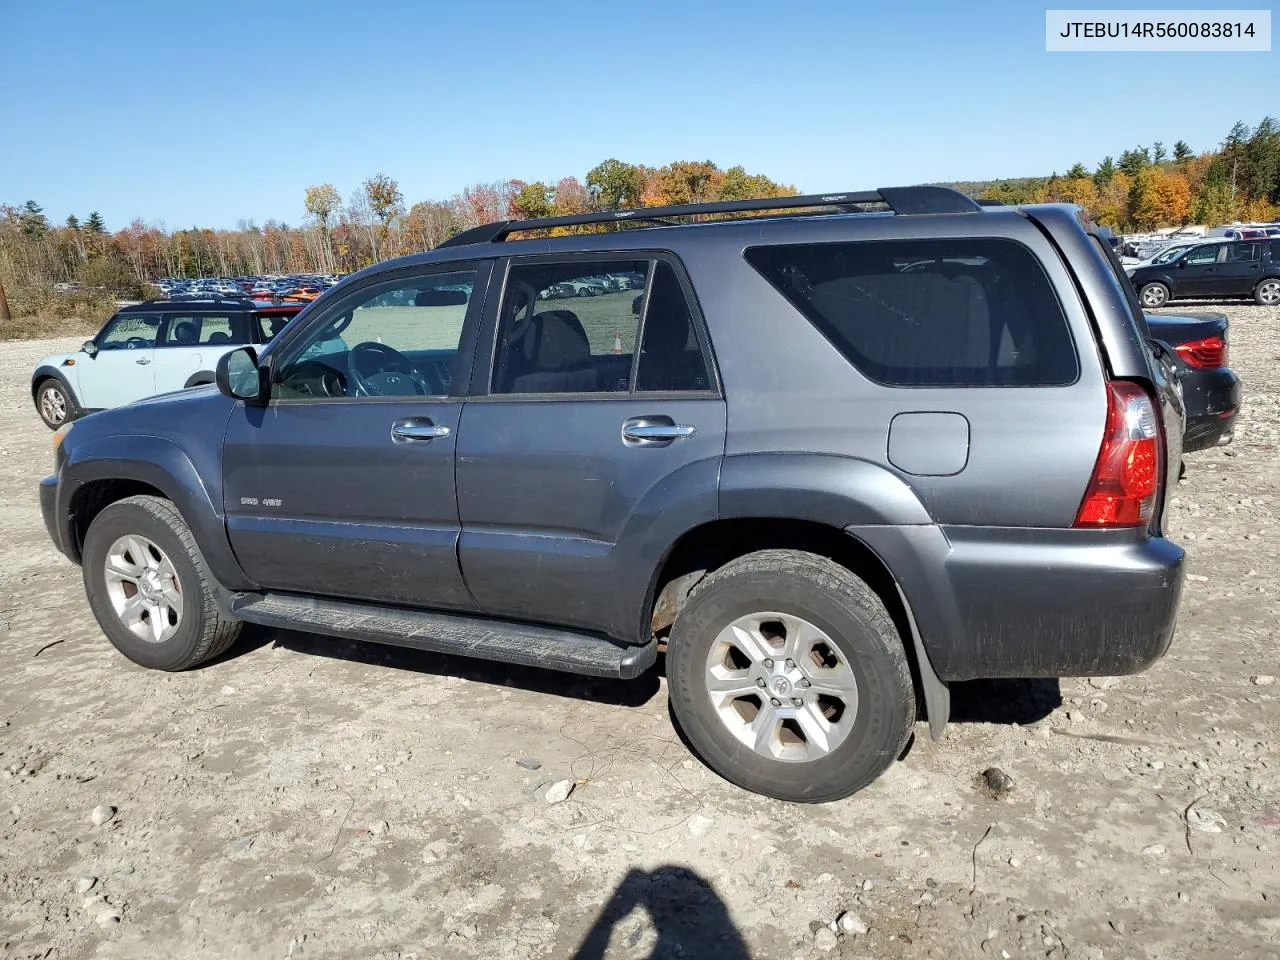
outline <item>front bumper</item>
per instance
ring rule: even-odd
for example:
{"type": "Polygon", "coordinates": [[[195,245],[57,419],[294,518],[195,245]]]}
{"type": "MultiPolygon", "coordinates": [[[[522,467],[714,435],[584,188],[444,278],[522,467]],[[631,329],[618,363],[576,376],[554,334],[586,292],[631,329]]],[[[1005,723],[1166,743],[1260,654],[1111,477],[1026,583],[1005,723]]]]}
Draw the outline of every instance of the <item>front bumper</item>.
{"type": "Polygon", "coordinates": [[[1241,386],[1238,376],[1229,368],[1185,372],[1181,377],[1187,420],[1183,446],[1184,452],[1194,452],[1230,442],[1234,434],[1235,421],[1241,402],[1241,386]]]}
{"type": "Polygon", "coordinates": [[[40,505],[46,530],[54,544],[61,552],[74,562],[78,562],[72,539],[72,530],[69,516],[59,511],[58,504],[59,476],[55,474],[41,480],[39,486],[40,505]]]}
{"type": "Polygon", "coordinates": [[[926,525],[898,527],[850,527],[845,531],[865,542],[884,561],[906,595],[934,671],[945,681],[985,678],[1033,678],[1120,675],[1140,672],[1165,654],[1173,636],[1183,580],[1184,551],[1167,539],[1142,537],[1136,530],[1104,531],[1027,528],[940,527],[926,525]]]}

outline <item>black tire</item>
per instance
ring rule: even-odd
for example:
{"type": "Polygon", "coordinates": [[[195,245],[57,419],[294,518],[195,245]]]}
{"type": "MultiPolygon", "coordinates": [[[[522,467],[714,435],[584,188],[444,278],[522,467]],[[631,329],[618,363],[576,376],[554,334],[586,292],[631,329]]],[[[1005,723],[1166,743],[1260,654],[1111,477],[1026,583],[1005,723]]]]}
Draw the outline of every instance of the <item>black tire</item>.
{"type": "Polygon", "coordinates": [[[585,286],[578,289],[577,295],[582,298],[589,297],[594,295],[591,288],[585,286]]]}
{"type": "Polygon", "coordinates": [[[880,598],[857,576],[829,559],[792,550],[766,550],[735,559],[706,578],[691,595],[673,625],[666,656],[668,687],[673,714],[695,752],[717,773],[743,788],[778,799],[800,802],[825,802],[847,797],[871,783],[900,755],[907,742],[916,714],[914,686],[902,639],[880,598]],[[800,617],[824,632],[857,679],[858,711],[845,739],[823,757],[797,762],[766,757],[735,737],[717,715],[706,685],[707,659],[719,633],[737,618],[765,611],[800,617]]]}
{"type": "Polygon", "coordinates": [[[1140,302],[1144,308],[1157,308],[1165,305],[1169,302],[1171,294],[1168,286],[1160,282],[1151,282],[1143,285],[1139,292],[1140,302]]]}
{"type": "Polygon", "coordinates": [[[1265,306],[1273,306],[1280,305],[1280,279],[1273,277],[1264,279],[1256,285],[1253,296],[1257,304],[1265,306]]]}
{"type": "Polygon", "coordinates": [[[85,539],[82,562],[84,584],[91,609],[104,633],[117,649],[135,663],[153,669],[176,671],[189,669],[224,652],[237,638],[243,622],[223,615],[216,602],[213,578],[186,522],[170,501],[154,496],[134,496],[109,505],[94,518],[85,539]],[[122,535],[139,535],[153,542],[173,564],[182,597],[182,613],[173,636],[159,642],[145,641],[133,633],[117,615],[106,585],[105,563],[109,549],[122,535]]]}
{"type": "Polygon", "coordinates": [[[54,377],[48,377],[39,383],[35,392],[35,400],[36,408],[43,422],[51,429],[55,430],[65,424],[79,418],[81,411],[73,394],[67,386],[54,377]],[[60,420],[53,412],[60,408],[64,411],[60,420]]]}

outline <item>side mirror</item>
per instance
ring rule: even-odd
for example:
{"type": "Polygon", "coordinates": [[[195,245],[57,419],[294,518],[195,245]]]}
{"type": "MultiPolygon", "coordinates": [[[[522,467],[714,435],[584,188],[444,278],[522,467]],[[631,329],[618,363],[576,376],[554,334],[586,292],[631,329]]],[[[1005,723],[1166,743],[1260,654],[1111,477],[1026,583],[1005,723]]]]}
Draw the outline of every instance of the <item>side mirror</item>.
{"type": "Polygon", "coordinates": [[[1177,264],[1178,268],[1181,269],[1185,268],[1186,264],[1186,259],[1180,259],[1177,264]]]}
{"type": "Polygon", "coordinates": [[[88,340],[81,346],[81,351],[91,358],[95,357],[99,351],[93,340],[88,340]]]}
{"type": "Polygon", "coordinates": [[[253,405],[265,405],[269,395],[268,383],[265,369],[258,365],[256,351],[251,347],[244,347],[221,355],[216,368],[215,381],[219,390],[225,395],[253,405]]]}

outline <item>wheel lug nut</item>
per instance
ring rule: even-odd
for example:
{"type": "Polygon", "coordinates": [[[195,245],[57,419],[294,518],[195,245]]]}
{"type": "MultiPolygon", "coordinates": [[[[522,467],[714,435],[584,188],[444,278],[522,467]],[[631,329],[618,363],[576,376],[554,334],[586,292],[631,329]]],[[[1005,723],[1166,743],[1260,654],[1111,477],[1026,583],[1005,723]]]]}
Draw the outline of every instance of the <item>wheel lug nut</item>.
{"type": "Polygon", "coordinates": [[[756,686],[760,688],[764,688],[767,684],[763,678],[757,678],[756,682],[756,686]]]}
{"type": "Polygon", "coordinates": [[[806,688],[811,687],[811,682],[807,679],[803,678],[798,681],[798,686],[806,688]]]}
{"type": "Polygon", "coordinates": [[[768,669],[772,669],[774,666],[774,661],[771,659],[765,659],[763,662],[763,666],[768,669]]]}
{"type": "Polygon", "coordinates": [[[781,701],[777,698],[771,698],[771,704],[775,707],[781,706],[781,701]]]}
{"type": "Polygon", "coordinates": [[[800,697],[792,698],[792,704],[797,707],[803,706],[803,701],[800,697]]]}
{"type": "Polygon", "coordinates": [[[792,659],[788,658],[785,662],[786,668],[790,670],[795,668],[795,664],[792,659]]]}

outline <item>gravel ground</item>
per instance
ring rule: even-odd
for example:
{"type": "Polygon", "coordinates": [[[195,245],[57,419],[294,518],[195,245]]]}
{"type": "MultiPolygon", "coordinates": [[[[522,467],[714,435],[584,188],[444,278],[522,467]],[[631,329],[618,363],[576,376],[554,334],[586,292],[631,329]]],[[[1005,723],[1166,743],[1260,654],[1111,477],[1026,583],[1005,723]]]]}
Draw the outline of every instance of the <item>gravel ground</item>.
{"type": "Polygon", "coordinates": [[[1136,678],[962,684],[945,740],[934,744],[920,725],[913,749],[877,783],[851,800],[819,807],[788,805],[740,792],[696,763],[671,728],[660,678],[614,684],[284,633],[253,632],[220,661],[181,676],[146,672],[116,654],[91,621],[77,570],[54,552],[41,525],[34,486],[50,465],[49,436],[29,402],[29,368],[54,342],[0,343],[0,955],[13,958],[657,958],[958,957],[1163,958],[1280,956],[1280,680],[1276,652],[1280,566],[1276,530],[1280,472],[1280,309],[1222,306],[1232,319],[1232,362],[1245,381],[1245,411],[1233,445],[1191,457],[1174,505],[1174,538],[1188,547],[1190,576],[1172,652],[1136,678]],[[1013,790],[993,797],[979,774],[996,765],[1014,778],[1013,790]],[[575,782],[567,800],[549,804],[547,790],[561,779],[575,782]]]}

